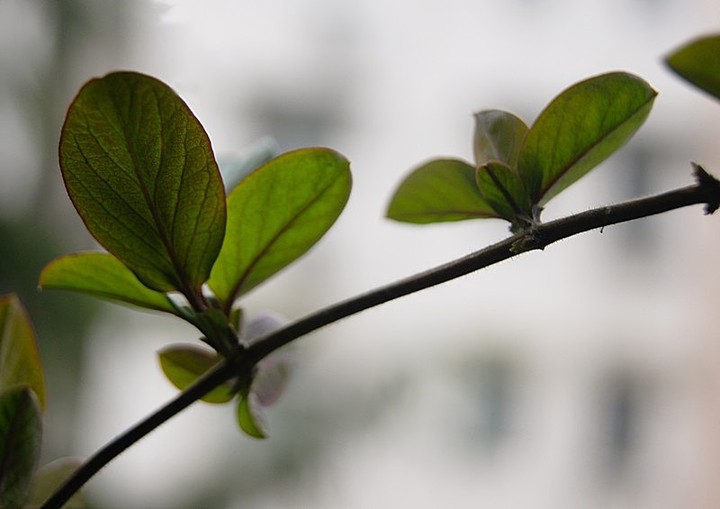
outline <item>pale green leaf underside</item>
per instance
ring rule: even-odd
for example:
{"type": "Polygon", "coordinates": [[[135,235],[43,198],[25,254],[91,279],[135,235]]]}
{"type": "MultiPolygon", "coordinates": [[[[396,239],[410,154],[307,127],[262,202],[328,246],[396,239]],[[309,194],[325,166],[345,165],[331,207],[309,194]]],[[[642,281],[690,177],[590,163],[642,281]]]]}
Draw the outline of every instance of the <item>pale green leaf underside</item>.
{"type": "Polygon", "coordinates": [[[123,262],[146,286],[159,291],[197,291],[206,280],[221,245],[225,226],[225,198],[222,180],[206,133],[185,103],[165,84],[151,77],[131,72],[119,72],[89,81],[81,90],[70,106],[61,134],[60,163],[68,194],[90,232],[107,250],[123,262]]]}
{"type": "Polygon", "coordinates": [[[421,224],[481,218],[500,217],[484,199],[475,182],[475,168],[466,162],[455,159],[438,159],[426,163],[413,170],[401,183],[395,191],[387,211],[387,217],[399,221],[421,224]]]}
{"type": "Polygon", "coordinates": [[[476,166],[480,167],[491,161],[500,161],[510,168],[515,168],[524,139],[528,131],[527,125],[519,118],[511,113],[500,110],[484,110],[475,114],[475,129],[473,146],[476,166]]]}
{"type": "Polygon", "coordinates": [[[666,62],[672,70],[691,83],[720,100],[720,35],[712,35],[699,38],[685,45],[667,57],[666,62]]]}
{"type": "MultiPolygon", "coordinates": [[[[198,379],[220,361],[219,357],[214,353],[194,345],[186,344],[167,346],[158,352],[159,361],[163,372],[171,383],[177,388],[182,391],[194,384],[198,379]]],[[[214,389],[201,398],[204,402],[213,403],[225,403],[232,400],[235,394],[228,385],[224,384],[214,389]]]]}
{"type": "Polygon", "coordinates": [[[584,175],[624,144],[641,125],[649,113],[656,93],[643,79],[620,71],[594,77],[576,84],[563,92],[548,105],[529,130],[520,154],[518,172],[524,180],[532,202],[541,206],[584,175]]]}
{"type": "Polygon", "coordinates": [[[24,505],[30,489],[32,478],[39,458],[42,439],[42,434],[40,410],[34,391],[26,386],[18,386],[0,393],[0,507],[7,509],[21,509],[24,505]]]}
{"type": "Polygon", "coordinates": [[[54,260],[43,269],[40,276],[40,286],[44,289],[56,289],[76,291],[93,295],[153,310],[176,313],[166,294],[152,290],[143,285],[132,272],[117,259],[110,254],[94,252],[67,255],[54,260]]]}
{"type": "Polygon", "coordinates": [[[283,268],[303,254],[318,241],[333,224],[345,206],[350,193],[351,179],[348,161],[338,153],[325,148],[309,148],[286,153],[263,165],[241,181],[228,196],[228,223],[226,237],[208,284],[227,311],[237,297],[247,292],[283,268]]]}
{"type": "Polygon", "coordinates": [[[13,295],[0,297],[0,392],[15,386],[28,386],[35,394],[42,410],[46,405],[46,391],[43,371],[34,331],[26,311],[17,297],[13,295]]]}
{"type": "MultiPolygon", "coordinates": [[[[27,508],[38,508],[79,468],[82,463],[81,459],[73,458],[61,458],[43,466],[39,469],[33,480],[30,496],[27,502],[27,508]]],[[[82,491],[78,491],[72,496],[70,500],[63,505],[63,509],[82,509],[86,507],[82,491]]]]}

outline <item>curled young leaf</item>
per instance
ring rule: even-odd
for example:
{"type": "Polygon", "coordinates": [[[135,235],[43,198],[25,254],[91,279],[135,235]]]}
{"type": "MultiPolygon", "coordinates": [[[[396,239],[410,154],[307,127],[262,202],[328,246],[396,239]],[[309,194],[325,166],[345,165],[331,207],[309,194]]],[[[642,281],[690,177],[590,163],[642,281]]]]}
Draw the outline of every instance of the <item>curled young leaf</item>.
{"type": "Polygon", "coordinates": [[[177,314],[175,309],[171,304],[166,294],[152,290],[142,284],[132,272],[115,257],[106,253],[88,252],[68,255],[55,259],[46,266],[41,273],[39,282],[42,289],[58,289],[82,292],[148,309],[167,312],[177,314]]]}
{"type": "Polygon", "coordinates": [[[525,226],[532,221],[532,208],[523,183],[516,171],[498,161],[490,161],[479,168],[476,175],[477,185],[484,198],[493,208],[499,216],[519,227],[525,226]]]}
{"type": "Polygon", "coordinates": [[[0,392],[16,386],[27,386],[33,391],[42,410],[46,405],[46,394],[43,370],[34,331],[26,311],[17,296],[13,295],[0,297],[0,392]]]}
{"type": "Polygon", "coordinates": [[[476,185],[475,177],[476,169],[471,165],[458,159],[438,159],[426,163],[413,170],[401,183],[394,193],[387,211],[387,217],[399,221],[422,224],[438,222],[457,221],[469,219],[500,217],[497,213],[486,201],[476,185]]]}
{"type": "Polygon", "coordinates": [[[338,153],[325,148],[309,148],[286,153],[263,165],[241,181],[228,196],[228,223],[226,236],[208,284],[227,313],[237,297],[249,291],[309,250],[326,232],[336,220],[346,204],[350,192],[351,180],[348,161],[338,153]]]}
{"type": "Polygon", "coordinates": [[[519,156],[518,173],[525,183],[532,205],[542,206],[553,197],[579,179],[618,149],[631,137],[647,118],[657,93],[645,81],[636,76],[622,72],[613,72],[588,79],[574,85],[562,92],[545,108],[528,132],[519,156]]]}
{"type": "Polygon", "coordinates": [[[665,61],[669,67],[684,79],[720,100],[720,35],[715,34],[696,39],[688,43],[668,56],[665,61]]]}
{"type": "Polygon", "coordinates": [[[480,167],[491,161],[498,161],[513,169],[516,167],[519,154],[525,137],[528,131],[527,125],[519,118],[511,113],[500,110],[484,110],[475,114],[474,154],[476,166],[480,167]]]}
{"type": "Polygon", "coordinates": [[[151,77],[131,72],[117,72],[90,81],[84,85],[70,106],[62,131],[60,145],[60,165],[69,196],[91,234],[111,253],[130,269],[145,286],[160,292],[179,291],[186,294],[197,294],[208,277],[223,240],[225,225],[225,197],[222,180],[206,133],[186,104],[165,84],[151,77]]]}

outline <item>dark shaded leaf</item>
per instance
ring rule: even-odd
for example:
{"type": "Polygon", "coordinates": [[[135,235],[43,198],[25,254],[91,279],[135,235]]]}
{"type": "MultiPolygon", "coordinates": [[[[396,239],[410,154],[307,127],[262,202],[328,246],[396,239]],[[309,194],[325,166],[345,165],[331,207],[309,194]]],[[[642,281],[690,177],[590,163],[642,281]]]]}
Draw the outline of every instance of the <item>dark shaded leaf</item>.
{"type": "Polygon", "coordinates": [[[387,211],[387,217],[399,221],[422,224],[437,222],[456,221],[470,219],[500,217],[486,201],[477,187],[475,180],[476,169],[464,161],[453,159],[441,159],[428,162],[413,170],[401,183],[395,191],[387,211]]]}
{"type": "Polygon", "coordinates": [[[15,386],[28,386],[35,394],[42,410],[46,405],[46,394],[43,370],[34,331],[26,311],[17,296],[13,295],[0,297],[0,392],[15,386]]]}
{"type": "Polygon", "coordinates": [[[222,182],[207,135],[185,103],[165,84],[151,77],[131,72],[119,72],[88,81],[71,104],[62,131],[60,146],[60,164],[68,194],[92,235],[111,253],[121,261],[148,287],[161,292],[178,291],[197,294],[208,276],[223,240],[225,224],[225,197],[222,182]]]}
{"type": "Polygon", "coordinates": [[[40,276],[40,285],[42,289],[57,289],[77,291],[153,310],[163,311],[176,314],[166,294],[152,290],[142,284],[132,272],[115,257],[106,253],[89,252],[67,255],[54,260],[43,269],[40,276]]]}
{"type": "Polygon", "coordinates": [[[34,393],[28,386],[17,386],[13,388],[0,393],[0,506],[4,509],[18,509],[22,508],[28,496],[33,476],[39,459],[42,435],[40,409],[34,393]]]}
{"type": "Polygon", "coordinates": [[[674,52],[665,59],[667,65],[681,77],[720,100],[720,35],[712,35],[699,38],[690,42],[674,52]]]}
{"type": "Polygon", "coordinates": [[[303,254],[319,240],[336,220],[347,202],[351,186],[349,163],[343,156],[329,149],[309,148],[283,154],[264,165],[242,180],[228,197],[228,224],[226,237],[208,283],[225,310],[229,311],[233,301],[283,268],[303,254]]]}

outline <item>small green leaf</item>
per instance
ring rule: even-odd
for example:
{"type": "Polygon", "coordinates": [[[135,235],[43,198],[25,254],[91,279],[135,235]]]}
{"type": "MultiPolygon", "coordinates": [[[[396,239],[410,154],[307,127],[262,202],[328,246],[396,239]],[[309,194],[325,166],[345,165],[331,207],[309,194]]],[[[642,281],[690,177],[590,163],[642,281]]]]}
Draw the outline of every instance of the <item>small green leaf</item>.
{"type": "Polygon", "coordinates": [[[576,181],[618,149],[630,138],[646,119],[652,106],[656,93],[644,80],[626,73],[616,72],[594,77],[576,84],[564,91],[547,106],[530,129],[521,150],[518,166],[518,173],[525,182],[532,203],[541,206],[568,186],[576,181]]]}
{"type": "Polygon", "coordinates": [[[34,331],[27,314],[19,299],[14,295],[0,297],[0,392],[15,386],[28,386],[35,394],[42,410],[46,405],[46,395],[43,371],[34,331]]]}
{"type": "Polygon", "coordinates": [[[331,150],[322,148],[299,149],[282,155],[262,166],[240,182],[228,197],[228,224],[226,237],[208,283],[225,310],[229,310],[234,300],[271,276],[303,254],[318,241],[337,219],[348,199],[351,185],[349,162],[341,155],[331,150]]]}
{"type": "MultiPolygon", "coordinates": [[[[44,502],[80,467],[82,461],[75,458],[61,458],[41,467],[38,471],[33,480],[29,498],[24,509],[32,509],[41,507],[44,502]]],[[[83,509],[85,506],[82,491],[79,491],[72,496],[70,500],[63,505],[63,509],[83,509]]]]}
{"type": "Polygon", "coordinates": [[[238,398],[237,409],[237,420],[240,427],[246,434],[254,438],[260,439],[264,439],[268,437],[263,415],[257,397],[252,392],[249,395],[238,398]]]}
{"type": "Polygon", "coordinates": [[[131,72],[119,72],[89,81],[81,90],[70,106],[62,131],[60,145],[60,165],[69,196],[90,232],[106,249],[120,260],[148,287],[161,292],[178,291],[197,294],[208,276],[223,240],[225,224],[225,198],[222,181],[207,134],[184,102],[165,84],[151,77],[131,72]]]}
{"type": "Polygon", "coordinates": [[[42,438],[41,418],[39,406],[33,390],[26,386],[17,386],[0,394],[0,507],[7,509],[19,509],[23,507],[28,495],[35,470],[38,462],[42,438]]]}
{"type": "Polygon", "coordinates": [[[527,125],[519,118],[511,113],[500,110],[485,110],[475,114],[474,151],[476,166],[480,167],[491,161],[500,161],[510,168],[515,168],[524,139],[528,131],[527,125]]]}
{"type": "Polygon", "coordinates": [[[487,202],[480,192],[475,181],[475,168],[464,161],[453,159],[440,159],[428,162],[413,170],[401,183],[395,191],[387,211],[387,217],[399,221],[420,224],[482,218],[495,218],[499,216],[487,202]]]}
{"type": "Polygon", "coordinates": [[[68,255],[55,259],[44,268],[40,276],[40,288],[45,289],[58,289],[82,292],[144,308],[177,314],[166,294],[152,290],[142,284],[132,272],[115,257],[107,253],[89,252],[68,255]]]}
{"type": "Polygon", "coordinates": [[[526,193],[524,185],[517,173],[504,164],[498,161],[491,161],[479,168],[476,175],[477,185],[484,199],[491,205],[498,215],[516,225],[521,226],[532,220],[532,208],[526,193]]]}
{"type": "Polygon", "coordinates": [[[666,58],[667,65],[680,76],[696,86],[712,95],[720,100],[720,35],[712,35],[699,38],[690,42],[674,52],[666,58]]]}
{"type": "MultiPolygon", "coordinates": [[[[212,352],[194,345],[186,344],[175,344],[164,348],[158,352],[160,364],[163,372],[171,383],[180,390],[184,390],[197,381],[200,377],[217,364],[220,360],[218,356],[212,352]]],[[[235,395],[230,385],[224,384],[219,386],[201,398],[204,402],[220,404],[231,401],[235,395]]]]}

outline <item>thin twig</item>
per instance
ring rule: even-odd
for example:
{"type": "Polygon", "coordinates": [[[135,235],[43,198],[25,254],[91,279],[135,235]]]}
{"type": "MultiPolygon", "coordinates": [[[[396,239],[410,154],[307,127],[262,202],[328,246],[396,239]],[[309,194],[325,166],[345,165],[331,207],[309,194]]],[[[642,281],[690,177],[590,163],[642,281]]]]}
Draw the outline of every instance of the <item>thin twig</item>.
{"type": "Polygon", "coordinates": [[[117,456],[160,425],[215,388],[234,376],[249,372],[259,360],[296,339],[336,321],[389,301],[460,277],[531,250],[541,249],[559,240],[598,228],[641,218],[696,204],[705,204],[706,215],[714,212],[720,203],[720,182],[694,163],[695,185],[649,197],[591,210],[547,223],[539,224],[488,247],[459,259],[322,309],[265,336],[259,339],[238,356],[224,361],[167,404],[111,441],[89,458],[44,505],[41,509],[59,509],[96,473],[117,456]]]}

